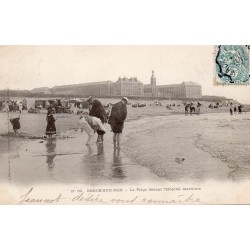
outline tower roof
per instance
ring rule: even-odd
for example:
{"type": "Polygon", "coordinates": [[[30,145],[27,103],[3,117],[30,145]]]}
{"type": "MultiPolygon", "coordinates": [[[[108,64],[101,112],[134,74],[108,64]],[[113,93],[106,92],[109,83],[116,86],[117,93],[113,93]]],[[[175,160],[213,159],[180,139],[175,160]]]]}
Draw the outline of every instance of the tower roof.
{"type": "Polygon", "coordinates": [[[156,78],[154,74],[154,70],[152,70],[151,81],[151,85],[156,85],[156,78]]]}

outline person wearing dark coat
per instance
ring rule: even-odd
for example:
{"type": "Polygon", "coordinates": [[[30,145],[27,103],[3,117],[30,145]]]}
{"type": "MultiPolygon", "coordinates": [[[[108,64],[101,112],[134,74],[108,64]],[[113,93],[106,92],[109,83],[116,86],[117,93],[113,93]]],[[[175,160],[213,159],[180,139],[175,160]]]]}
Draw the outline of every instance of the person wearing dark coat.
{"type": "Polygon", "coordinates": [[[14,118],[10,119],[10,121],[13,127],[14,132],[15,136],[17,134],[17,130],[21,128],[20,121],[20,117],[16,118],[14,118]]]}
{"type": "MultiPolygon", "coordinates": [[[[89,115],[92,116],[99,118],[101,120],[102,124],[107,123],[107,116],[105,108],[104,109],[102,102],[96,99],[94,99],[91,95],[87,100],[87,101],[89,104],[89,115]]],[[[104,135],[103,131],[99,130],[97,132],[98,136],[97,139],[97,143],[103,143],[104,137],[103,139],[104,135]]]]}
{"type": "Polygon", "coordinates": [[[238,113],[241,114],[242,112],[242,108],[240,104],[238,107],[238,113]]]}
{"type": "Polygon", "coordinates": [[[190,104],[185,104],[185,114],[188,114],[188,112],[190,108],[190,104]]]}
{"type": "Polygon", "coordinates": [[[54,117],[51,110],[48,110],[47,119],[46,135],[50,138],[52,137],[52,135],[56,134],[55,118],[54,117]]]}
{"type": "Polygon", "coordinates": [[[121,140],[121,136],[124,125],[124,122],[127,116],[127,109],[128,99],[125,97],[123,97],[121,101],[113,105],[109,119],[108,123],[111,125],[112,132],[114,133],[113,138],[114,147],[120,148],[121,140]]]}

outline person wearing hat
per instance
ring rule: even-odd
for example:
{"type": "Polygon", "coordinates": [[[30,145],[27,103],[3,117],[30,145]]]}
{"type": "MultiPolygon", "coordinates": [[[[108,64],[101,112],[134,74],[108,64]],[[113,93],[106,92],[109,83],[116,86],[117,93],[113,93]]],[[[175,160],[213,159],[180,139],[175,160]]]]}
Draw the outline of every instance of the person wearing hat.
{"type": "MultiPolygon", "coordinates": [[[[89,105],[89,114],[90,116],[99,118],[101,120],[102,124],[107,123],[107,114],[105,108],[104,109],[102,102],[96,99],[94,99],[91,95],[87,100],[87,101],[89,105]]],[[[98,137],[97,140],[98,143],[103,143],[103,139],[104,133],[101,131],[99,131],[97,130],[98,137]]]]}
{"type": "Polygon", "coordinates": [[[112,132],[114,133],[113,138],[114,147],[120,148],[121,140],[121,136],[124,125],[124,122],[127,116],[127,106],[129,102],[127,97],[123,97],[121,101],[113,105],[111,112],[111,114],[108,122],[111,126],[112,132]]]}

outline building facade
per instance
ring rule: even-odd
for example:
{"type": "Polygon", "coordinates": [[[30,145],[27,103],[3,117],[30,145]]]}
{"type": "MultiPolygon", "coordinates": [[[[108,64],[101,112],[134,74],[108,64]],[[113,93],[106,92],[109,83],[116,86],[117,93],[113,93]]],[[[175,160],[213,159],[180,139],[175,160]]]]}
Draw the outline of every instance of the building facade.
{"type": "Polygon", "coordinates": [[[79,95],[86,96],[91,96],[89,95],[98,96],[108,96],[113,95],[114,90],[114,83],[111,81],[105,81],[101,82],[97,82],[80,84],[72,85],[56,86],[51,89],[52,94],[61,95],[68,95],[75,96],[73,95],[81,96],[79,95]]]}
{"type": "Polygon", "coordinates": [[[144,85],[144,96],[147,97],[159,97],[169,99],[184,99],[182,100],[189,99],[200,99],[202,96],[202,88],[200,84],[192,82],[184,82],[180,84],[162,85],[156,85],[156,78],[154,72],[155,71],[152,71],[152,75],[150,80],[150,84],[144,85]]]}
{"type": "Polygon", "coordinates": [[[50,91],[53,94],[59,95],[82,96],[90,96],[90,95],[98,97],[99,96],[105,97],[106,96],[116,96],[139,97],[161,98],[170,99],[179,99],[183,100],[188,99],[200,99],[202,96],[202,88],[200,84],[192,82],[182,82],[181,84],[159,85],[156,84],[156,78],[153,70],[150,80],[150,84],[145,85],[135,77],[129,78],[125,77],[121,78],[120,76],[116,82],[108,81],[87,83],[83,84],[70,85],[58,86],[53,87],[50,91]]]}
{"type": "Polygon", "coordinates": [[[114,95],[117,96],[143,96],[143,83],[139,81],[138,81],[136,77],[132,78],[123,77],[125,78],[118,77],[120,78],[114,83],[114,95]]]}
{"type": "Polygon", "coordinates": [[[184,82],[180,84],[164,85],[157,86],[157,91],[158,97],[163,97],[167,99],[184,99],[182,100],[189,99],[200,99],[202,96],[202,88],[200,84],[192,82],[184,82]]]}
{"type": "Polygon", "coordinates": [[[43,95],[47,94],[51,94],[51,92],[49,88],[47,87],[42,87],[38,88],[35,88],[30,91],[30,92],[34,94],[38,94],[39,96],[39,94],[43,95]]]}

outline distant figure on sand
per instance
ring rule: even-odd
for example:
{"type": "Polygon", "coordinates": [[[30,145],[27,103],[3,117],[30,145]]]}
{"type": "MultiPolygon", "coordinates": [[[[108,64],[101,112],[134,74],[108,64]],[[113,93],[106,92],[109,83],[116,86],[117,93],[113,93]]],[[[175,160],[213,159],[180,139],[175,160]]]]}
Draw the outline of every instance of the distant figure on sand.
{"type": "Polygon", "coordinates": [[[89,136],[86,144],[87,145],[91,144],[91,140],[95,132],[97,132],[99,136],[100,133],[101,141],[103,136],[106,132],[106,131],[100,119],[96,117],[92,117],[86,113],[85,113],[80,117],[79,124],[81,127],[82,132],[85,131],[88,135],[89,136]]]}
{"type": "Polygon", "coordinates": [[[74,109],[73,113],[76,114],[78,113],[78,107],[76,101],[74,104],[74,109]]]}
{"type": "Polygon", "coordinates": [[[233,115],[233,110],[231,106],[230,109],[230,115],[233,115]]]}
{"type": "Polygon", "coordinates": [[[200,114],[200,110],[201,104],[198,100],[197,105],[197,109],[196,110],[197,114],[200,114]]]}
{"type": "Polygon", "coordinates": [[[116,147],[120,148],[121,140],[121,136],[124,125],[124,122],[127,116],[127,112],[128,98],[124,97],[123,97],[121,101],[113,105],[111,112],[111,114],[108,122],[111,126],[112,132],[114,133],[113,138],[114,147],[116,147]]]}
{"type": "Polygon", "coordinates": [[[16,118],[14,118],[10,119],[10,121],[13,127],[14,133],[15,136],[17,134],[17,130],[21,128],[20,121],[20,117],[16,118]]]}
{"type": "MultiPolygon", "coordinates": [[[[87,100],[87,101],[89,104],[89,114],[90,116],[99,118],[101,120],[102,124],[107,123],[107,116],[106,111],[103,105],[100,100],[94,99],[91,95],[87,100]]],[[[102,143],[104,139],[103,136],[104,134],[100,131],[98,132],[97,130],[98,136],[97,141],[98,143],[102,143]]]]}
{"type": "Polygon", "coordinates": [[[52,138],[52,135],[56,134],[55,118],[54,117],[51,110],[48,110],[47,116],[46,120],[47,119],[46,135],[50,138],[52,138]]]}
{"type": "Polygon", "coordinates": [[[185,114],[188,114],[190,106],[189,104],[185,104],[185,114]]]}
{"type": "Polygon", "coordinates": [[[18,106],[20,114],[21,112],[22,114],[23,107],[23,103],[21,101],[18,106]]]}
{"type": "Polygon", "coordinates": [[[240,104],[238,107],[238,113],[241,114],[242,110],[242,108],[240,104]]]}
{"type": "Polygon", "coordinates": [[[195,107],[193,103],[191,103],[190,108],[190,114],[195,113],[196,112],[195,107]]]}

